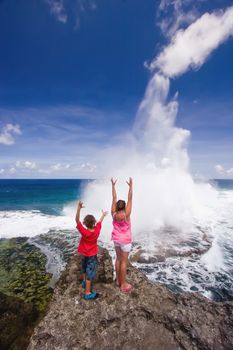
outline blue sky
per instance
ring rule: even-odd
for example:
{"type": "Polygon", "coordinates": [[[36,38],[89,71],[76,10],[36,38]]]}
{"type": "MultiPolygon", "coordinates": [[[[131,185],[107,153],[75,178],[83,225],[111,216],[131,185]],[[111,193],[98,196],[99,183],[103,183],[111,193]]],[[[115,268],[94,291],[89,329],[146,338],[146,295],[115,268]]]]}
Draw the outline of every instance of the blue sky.
{"type": "MultiPolygon", "coordinates": [[[[131,133],[137,111],[152,73],[146,66],[168,46],[180,28],[184,30],[206,13],[220,10],[225,11],[232,5],[232,1],[216,0],[209,1],[175,0],[23,0],[0,0],[0,155],[0,178],[62,178],[95,177],[98,171],[98,164],[101,160],[97,156],[101,151],[119,142],[119,134],[127,132],[131,133]]],[[[233,68],[233,30],[230,26],[226,38],[213,49],[203,63],[176,75],[170,74],[171,83],[170,96],[178,92],[179,110],[175,125],[192,131],[188,147],[190,159],[190,169],[193,174],[210,178],[233,177],[233,68]]]]}

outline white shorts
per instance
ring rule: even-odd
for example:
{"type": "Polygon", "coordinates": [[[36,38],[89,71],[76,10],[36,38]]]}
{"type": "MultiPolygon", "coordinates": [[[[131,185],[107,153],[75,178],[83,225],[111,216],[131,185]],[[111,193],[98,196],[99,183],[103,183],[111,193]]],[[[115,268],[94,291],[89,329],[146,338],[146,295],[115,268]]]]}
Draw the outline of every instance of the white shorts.
{"type": "Polygon", "coordinates": [[[114,244],[115,248],[119,248],[124,252],[130,252],[130,251],[132,247],[132,243],[126,244],[124,244],[114,241],[114,244]]]}

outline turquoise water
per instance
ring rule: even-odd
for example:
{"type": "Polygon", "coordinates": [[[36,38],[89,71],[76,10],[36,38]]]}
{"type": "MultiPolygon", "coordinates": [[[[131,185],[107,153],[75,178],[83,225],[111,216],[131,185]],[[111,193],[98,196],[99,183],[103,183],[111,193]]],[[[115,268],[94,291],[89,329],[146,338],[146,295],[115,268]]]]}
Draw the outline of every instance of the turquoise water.
{"type": "Polygon", "coordinates": [[[55,215],[59,215],[65,204],[76,200],[80,195],[83,188],[90,180],[0,180],[0,211],[29,210],[38,210],[45,214],[55,215]]]}

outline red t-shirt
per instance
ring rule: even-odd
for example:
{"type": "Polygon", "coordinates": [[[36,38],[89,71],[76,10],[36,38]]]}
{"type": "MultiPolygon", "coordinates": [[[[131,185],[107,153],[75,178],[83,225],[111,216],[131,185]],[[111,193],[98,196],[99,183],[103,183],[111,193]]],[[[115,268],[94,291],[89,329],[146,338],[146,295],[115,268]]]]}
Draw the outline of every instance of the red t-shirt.
{"type": "Polygon", "coordinates": [[[98,249],[97,244],[97,240],[99,236],[101,228],[101,222],[98,222],[94,228],[93,232],[86,228],[80,222],[76,225],[79,232],[80,232],[82,237],[78,246],[78,252],[85,256],[92,256],[97,255],[98,249]]]}

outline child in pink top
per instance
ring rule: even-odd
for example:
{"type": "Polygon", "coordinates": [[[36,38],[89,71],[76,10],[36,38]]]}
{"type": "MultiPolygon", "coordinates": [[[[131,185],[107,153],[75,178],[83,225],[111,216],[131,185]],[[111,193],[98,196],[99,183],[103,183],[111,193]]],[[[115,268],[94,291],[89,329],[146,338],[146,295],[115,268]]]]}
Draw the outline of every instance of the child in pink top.
{"type": "Polygon", "coordinates": [[[127,264],[128,260],[128,256],[132,246],[132,238],[130,217],[132,208],[132,179],[131,177],[127,183],[129,186],[128,199],[127,203],[123,200],[117,200],[115,185],[117,180],[112,179],[111,178],[112,186],[112,207],[111,211],[113,219],[113,224],[112,239],[114,242],[116,253],[116,261],[115,265],[116,271],[116,283],[120,288],[121,292],[129,292],[132,288],[131,284],[127,283],[126,278],[127,264]]]}

